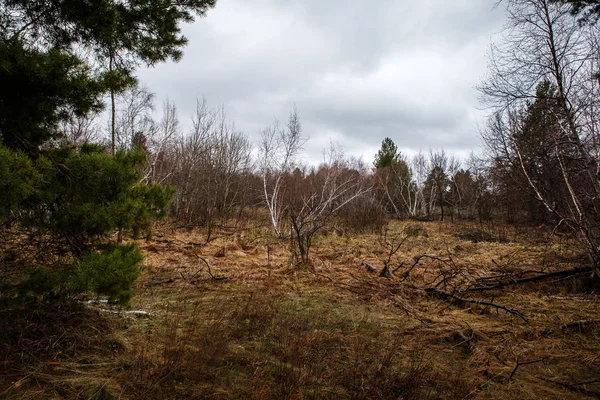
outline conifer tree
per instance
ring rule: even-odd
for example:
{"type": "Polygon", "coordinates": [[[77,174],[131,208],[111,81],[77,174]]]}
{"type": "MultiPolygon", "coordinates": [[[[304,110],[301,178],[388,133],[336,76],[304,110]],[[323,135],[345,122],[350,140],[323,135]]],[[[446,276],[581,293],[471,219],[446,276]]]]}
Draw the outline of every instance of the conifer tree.
{"type": "Polygon", "coordinates": [[[182,49],[188,41],[181,33],[181,23],[194,21],[194,16],[203,16],[209,8],[214,7],[216,0],[183,0],[176,2],[168,0],[131,0],[125,1],[109,0],[0,0],[0,42],[20,42],[26,50],[53,49],[74,57],[84,51],[90,57],[86,61],[100,68],[103,82],[111,98],[112,132],[112,154],[115,150],[115,95],[136,83],[134,72],[139,63],[151,65],[170,59],[177,61],[182,57],[182,49]]]}
{"type": "Polygon", "coordinates": [[[380,168],[393,167],[399,160],[400,155],[399,155],[397,147],[393,140],[388,137],[386,137],[382,142],[381,148],[376,155],[374,163],[375,168],[380,168]]]}
{"type": "Polygon", "coordinates": [[[103,107],[102,97],[107,93],[113,94],[135,83],[134,69],[141,63],[150,64],[181,57],[186,40],[180,33],[180,23],[193,21],[194,15],[203,15],[217,0],[184,0],[177,2],[165,0],[0,0],[0,145],[0,227],[9,228],[13,222],[30,231],[29,238],[44,237],[53,248],[52,257],[45,257],[43,265],[32,266],[26,278],[13,288],[22,297],[61,299],[89,291],[107,295],[111,301],[126,303],[131,296],[131,284],[140,273],[142,257],[136,246],[115,244],[111,236],[116,230],[129,232],[136,236],[148,229],[152,222],[165,216],[174,189],[158,185],[144,186],[140,172],[146,159],[146,153],[138,148],[128,152],[108,152],[103,146],[91,144],[57,147],[55,139],[60,136],[59,124],[69,118],[99,112],[103,107]]]}

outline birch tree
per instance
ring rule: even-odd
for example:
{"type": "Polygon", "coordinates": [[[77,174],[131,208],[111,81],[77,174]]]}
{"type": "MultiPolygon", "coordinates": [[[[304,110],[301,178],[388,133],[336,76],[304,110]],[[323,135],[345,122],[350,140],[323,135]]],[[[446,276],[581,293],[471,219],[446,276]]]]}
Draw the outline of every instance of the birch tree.
{"type": "Polygon", "coordinates": [[[290,113],[286,127],[281,125],[277,120],[260,133],[259,154],[260,173],[263,181],[263,191],[265,203],[269,213],[272,226],[278,238],[285,237],[281,226],[286,209],[286,205],[282,201],[284,186],[284,175],[291,172],[297,164],[297,159],[305,141],[301,134],[301,125],[297,110],[295,106],[290,113]]]}

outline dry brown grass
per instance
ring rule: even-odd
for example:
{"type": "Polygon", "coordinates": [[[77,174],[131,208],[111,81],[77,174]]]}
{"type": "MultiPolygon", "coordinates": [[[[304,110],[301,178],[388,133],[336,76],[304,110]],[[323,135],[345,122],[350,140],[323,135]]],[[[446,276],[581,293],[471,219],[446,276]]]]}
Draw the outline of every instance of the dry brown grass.
{"type": "Polygon", "coordinates": [[[116,321],[108,321],[97,311],[84,308],[81,304],[71,303],[62,303],[49,305],[29,304],[2,310],[0,316],[0,398],[16,399],[75,398],[101,398],[102,393],[115,390],[118,384],[112,378],[111,368],[118,363],[117,359],[123,350],[122,344],[113,337],[113,331],[121,327],[116,321]]]}
{"type": "MultiPolygon", "coordinates": [[[[462,305],[428,295],[421,289],[438,276],[445,266],[432,258],[421,261],[403,282],[402,275],[422,253],[452,260],[463,281],[503,273],[565,269],[586,263],[570,238],[550,238],[545,228],[516,228],[502,225],[481,227],[466,223],[394,222],[381,234],[339,235],[334,232],[316,239],[312,267],[299,269],[289,265],[289,243],[274,240],[267,228],[222,231],[207,245],[202,230],[159,233],[151,243],[139,242],[147,256],[144,276],[138,281],[131,309],[148,311],[149,317],[90,311],[80,324],[70,324],[72,352],[55,349],[41,338],[33,342],[49,351],[45,357],[20,358],[9,351],[3,364],[9,373],[0,387],[0,394],[9,398],[87,398],[174,399],[200,398],[311,399],[324,398],[385,399],[540,398],[575,399],[600,397],[600,326],[592,325],[584,331],[556,328],[571,321],[598,320],[598,288],[580,278],[518,285],[492,292],[472,293],[467,297],[491,300],[524,313],[528,323],[509,313],[480,305],[462,305]],[[363,260],[381,268],[389,253],[392,240],[409,232],[410,236],[391,260],[394,266],[402,264],[394,279],[381,278],[360,268],[363,260]],[[490,234],[484,241],[461,239],[456,235],[479,229],[490,234]],[[199,255],[210,264],[213,275],[227,275],[227,280],[213,281],[199,255]],[[92,339],[71,336],[74,331],[92,339]]],[[[61,337],[57,330],[50,337],[61,337]]],[[[13,340],[11,349],[19,348],[13,340]]]]}

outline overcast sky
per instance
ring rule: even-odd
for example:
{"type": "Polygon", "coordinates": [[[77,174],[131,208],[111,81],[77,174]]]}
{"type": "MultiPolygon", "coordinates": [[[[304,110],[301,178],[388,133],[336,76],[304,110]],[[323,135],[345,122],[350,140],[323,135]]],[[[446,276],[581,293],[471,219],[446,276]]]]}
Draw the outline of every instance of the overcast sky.
{"type": "Polygon", "coordinates": [[[319,162],[322,150],[332,141],[339,143],[346,152],[371,162],[384,137],[391,137],[402,151],[409,154],[430,148],[444,148],[447,152],[463,155],[479,147],[478,121],[481,117],[474,87],[485,74],[487,52],[495,34],[501,30],[504,18],[502,9],[494,9],[495,0],[251,0],[218,0],[216,8],[209,11],[207,16],[184,28],[184,34],[190,40],[180,63],[167,63],[139,71],[139,77],[161,101],[167,98],[177,103],[180,118],[186,126],[194,111],[197,97],[205,97],[212,106],[224,105],[228,115],[254,142],[260,130],[276,118],[285,121],[294,103],[298,109],[304,133],[309,139],[305,147],[307,162],[319,162]]]}

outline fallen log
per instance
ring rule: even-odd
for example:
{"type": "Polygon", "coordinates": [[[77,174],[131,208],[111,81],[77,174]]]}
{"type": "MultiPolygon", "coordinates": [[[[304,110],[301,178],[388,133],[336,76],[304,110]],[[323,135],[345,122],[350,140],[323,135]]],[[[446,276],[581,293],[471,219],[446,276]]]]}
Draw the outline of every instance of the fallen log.
{"type": "Polygon", "coordinates": [[[427,288],[423,290],[429,294],[435,295],[444,298],[450,298],[451,300],[455,300],[459,303],[468,304],[473,304],[492,307],[494,308],[503,310],[509,313],[517,316],[527,323],[528,323],[528,319],[522,313],[518,311],[503,305],[483,300],[464,298],[457,296],[453,293],[446,292],[435,288],[427,288]]]}
{"type": "Polygon", "coordinates": [[[595,272],[595,267],[579,267],[572,269],[552,272],[534,276],[525,278],[514,279],[503,282],[499,282],[493,285],[477,286],[461,290],[459,292],[478,292],[502,289],[508,286],[532,282],[536,282],[551,278],[562,277],[569,277],[587,273],[595,272]]]}
{"type": "Polygon", "coordinates": [[[600,320],[586,320],[582,321],[577,321],[571,322],[552,328],[544,330],[542,333],[543,336],[549,336],[553,334],[558,331],[569,330],[577,331],[581,333],[587,332],[591,329],[596,326],[600,326],[600,320]]]}

